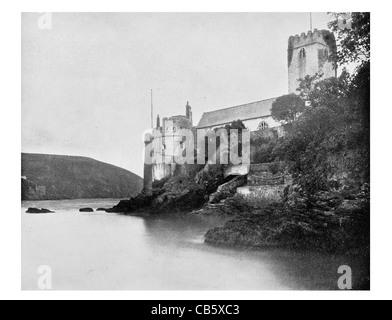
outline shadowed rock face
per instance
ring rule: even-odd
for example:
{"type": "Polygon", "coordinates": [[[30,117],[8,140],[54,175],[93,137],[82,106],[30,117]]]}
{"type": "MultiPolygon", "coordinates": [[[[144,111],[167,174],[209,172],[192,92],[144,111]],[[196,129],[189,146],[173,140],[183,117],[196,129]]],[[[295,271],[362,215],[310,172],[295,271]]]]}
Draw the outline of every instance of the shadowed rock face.
{"type": "Polygon", "coordinates": [[[247,183],[247,177],[245,176],[237,176],[228,182],[220,186],[219,186],[218,190],[209,197],[209,202],[212,204],[218,203],[223,200],[233,196],[237,191],[237,188],[241,187],[247,183]]]}
{"type": "Polygon", "coordinates": [[[145,211],[150,213],[181,212],[189,212],[200,208],[208,201],[211,194],[217,191],[218,187],[224,183],[223,171],[223,166],[217,165],[208,165],[203,169],[198,172],[198,166],[194,165],[194,170],[189,170],[186,172],[180,172],[163,183],[156,183],[152,193],[148,194],[142,193],[136,197],[129,200],[122,201],[116,206],[106,212],[115,212],[128,213],[135,212],[140,213],[145,211]]]}
{"type": "Polygon", "coordinates": [[[26,213],[33,214],[39,214],[54,213],[54,212],[47,209],[41,209],[33,208],[29,208],[26,212],[26,213]]]}
{"type": "Polygon", "coordinates": [[[33,154],[22,154],[22,200],[48,200],[102,198],[129,198],[136,195],[141,191],[143,184],[143,179],[136,175],[126,170],[88,158],[33,154]]]}

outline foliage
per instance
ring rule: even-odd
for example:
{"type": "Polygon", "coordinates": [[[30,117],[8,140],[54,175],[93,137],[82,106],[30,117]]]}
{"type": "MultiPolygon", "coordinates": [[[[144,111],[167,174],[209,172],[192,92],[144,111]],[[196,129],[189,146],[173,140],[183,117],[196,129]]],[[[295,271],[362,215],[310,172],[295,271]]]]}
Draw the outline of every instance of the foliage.
{"type": "MultiPolygon", "coordinates": [[[[242,134],[243,130],[247,129],[243,122],[241,120],[237,120],[230,123],[232,124],[227,124],[226,126],[214,129],[215,133],[222,129],[226,129],[228,141],[229,145],[229,149],[226,151],[230,152],[231,132],[231,130],[238,130],[238,154],[241,158],[242,154],[242,134]]],[[[219,150],[221,143],[221,139],[218,135],[218,137],[216,137],[216,150],[219,150]]],[[[208,150],[208,144],[212,142],[208,140],[212,138],[210,138],[206,137],[206,150],[208,150]]],[[[206,160],[207,162],[208,155],[206,151],[206,160]]],[[[230,159],[230,154],[229,157],[230,159]]]]}
{"type": "Polygon", "coordinates": [[[271,114],[274,119],[278,121],[281,121],[286,123],[290,123],[296,121],[299,115],[304,111],[305,107],[305,102],[299,97],[295,94],[285,95],[280,97],[275,100],[272,106],[271,114]]]}
{"type": "Polygon", "coordinates": [[[334,59],[340,65],[352,62],[358,63],[361,65],[370,61],[370,12],[355,12],[350,14],[351,18],[349,19],[352,25],[352,29],[346,28],[342,29],[338,22],[347,18],[345,13],[334,13],[332,14],[335,19],[329,23],[329,27],[336,35],[340,46],[334,59]]]}
{"type": "Polygon", "coordinates": [[[349,62],[356,62],[359,66],[351,76],[344,68],[340,78],[332,78],[320,81],[321,75],[308,76],[301,80],[299,88],[299,97],[306,105],[302,113],[293,121],[279,150],[274,151],[281,159],[292,163],[292,171],[296,182],[308,193],[314,193],[320,190],[327,190],[332,177],[339,173],[352,177],[353,181],[364,182],[369,182],[370,178],[370,13],[352,13],[352,29],[340,29],[337,20],[344,15],[340,13],[335,13],[335,20],[329,24],[336,35],[340,44],[334,58],[338,64],[343,65],[349,62]]]}
{"type": "Polygon", "coordinates": [[[235,120],[237,121],[233,121],[230,125],[226,125],[225,128],[225,129],[229,131],[230,130],[236,130],[234,129],[241,131],[245,129],[246,129],[246,127],[242,121],[240,120],[235,120]]]}
{"type": "Polygon", "coordinates": [[[369,126],[367,114],[364,110],[368,110],[368,99],[364,99],[358,96],[358,92],[369,92],[369,84],[366,80],[367,76],[365,72],[351,76],[346,71],[338,78],[333,78],[314,83],[311,90],[301,92],[301,96],[306,96],[309,105],[298,120],[294,123],[285,140],[283,149],[288,160],[294,163],[292,170],[297,181],[310,193],[328,188],[328,180],[337,169],[332,164],[331,160],[336,154],[340,156],[340,165],[352,175],[359,179],[369,181],[369,126]],[[351,160],[345,162],[346,158],[351,160]]]}
{"type": "Polygon", "coordinates": [[[273,136],[267,137],[259,137],[251,139],[251,163],[268,163],[273,162],[281,157],[281,153],[283,138],[279,138],[277,133],[273,131],[273,136]]]}

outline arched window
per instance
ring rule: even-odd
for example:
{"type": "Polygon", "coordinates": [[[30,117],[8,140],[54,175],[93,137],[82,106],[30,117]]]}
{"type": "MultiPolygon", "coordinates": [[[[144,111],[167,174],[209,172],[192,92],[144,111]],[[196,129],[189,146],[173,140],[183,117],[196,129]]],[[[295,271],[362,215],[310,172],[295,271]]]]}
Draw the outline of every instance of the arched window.
{"type": "Polygon", "coordinates": [[[259,124],[258,129],[258,130],[262,130],[263,131],[269,129],[269,127],[268,123],[267,123],[264,121],[263,121],[259,124]]]}

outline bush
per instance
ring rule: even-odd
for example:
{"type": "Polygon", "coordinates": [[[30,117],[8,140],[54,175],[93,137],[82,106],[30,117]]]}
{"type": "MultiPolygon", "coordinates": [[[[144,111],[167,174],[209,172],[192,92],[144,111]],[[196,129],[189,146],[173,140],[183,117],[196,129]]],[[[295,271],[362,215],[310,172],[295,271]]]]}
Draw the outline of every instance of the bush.
{"type": "Polygon", "coordinates": [[[300,97],[295,94],[285,95],[280,97],[275,100],[272,106],[271,114],[274,119],[278,121],[281,121],[285,123],[290,123],[297,120],[297,119],[304,110],[305,108],[305,103],[300,97]]]}
{"type": "Polygon", "coordinates": [[[318,82],[312,85],[311,89],[300,93],[309,101],[309,105],[287,133],[281,152],[285,159],[293,163],[292,170],[295,180],[309,193],[328,189],[328,181],[335,173],[343,173],[358,181],[368,182],[370,178],[369,158],[370,152],[370,130],[368,113],[369,103],[365,92],[370,92],[368,79],[369,75],[366,70],[351,76],[345,71],[340,78],[333,78],[318,82]],[[336,157],[340,161],[335,161],[336,157]]]}

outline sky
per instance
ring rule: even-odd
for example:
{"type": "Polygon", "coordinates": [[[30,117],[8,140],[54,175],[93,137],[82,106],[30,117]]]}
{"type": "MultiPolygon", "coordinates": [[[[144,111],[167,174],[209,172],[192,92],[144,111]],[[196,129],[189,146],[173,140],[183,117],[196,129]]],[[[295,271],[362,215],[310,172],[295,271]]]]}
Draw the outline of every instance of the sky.
{"type": "MultiPolygon", "coordinates": [[[[53,13],[51,29],[40,29],[38,22],[43,13],[23,13],[22,18],[22,152],[84,156],[122,167],[143,176],[143,133],[151,126],[150,93],[153,88],[155,114],[162,117],[183,114],[188,100],[192,108],[195,126],[204,112],[280,96],[288,92],[287,45],[289,36],[310,30],[310,13],[53,13]]],[[[326,29],[330,17],[325,13],[313,13],[313,28],[326,29]]]]}

